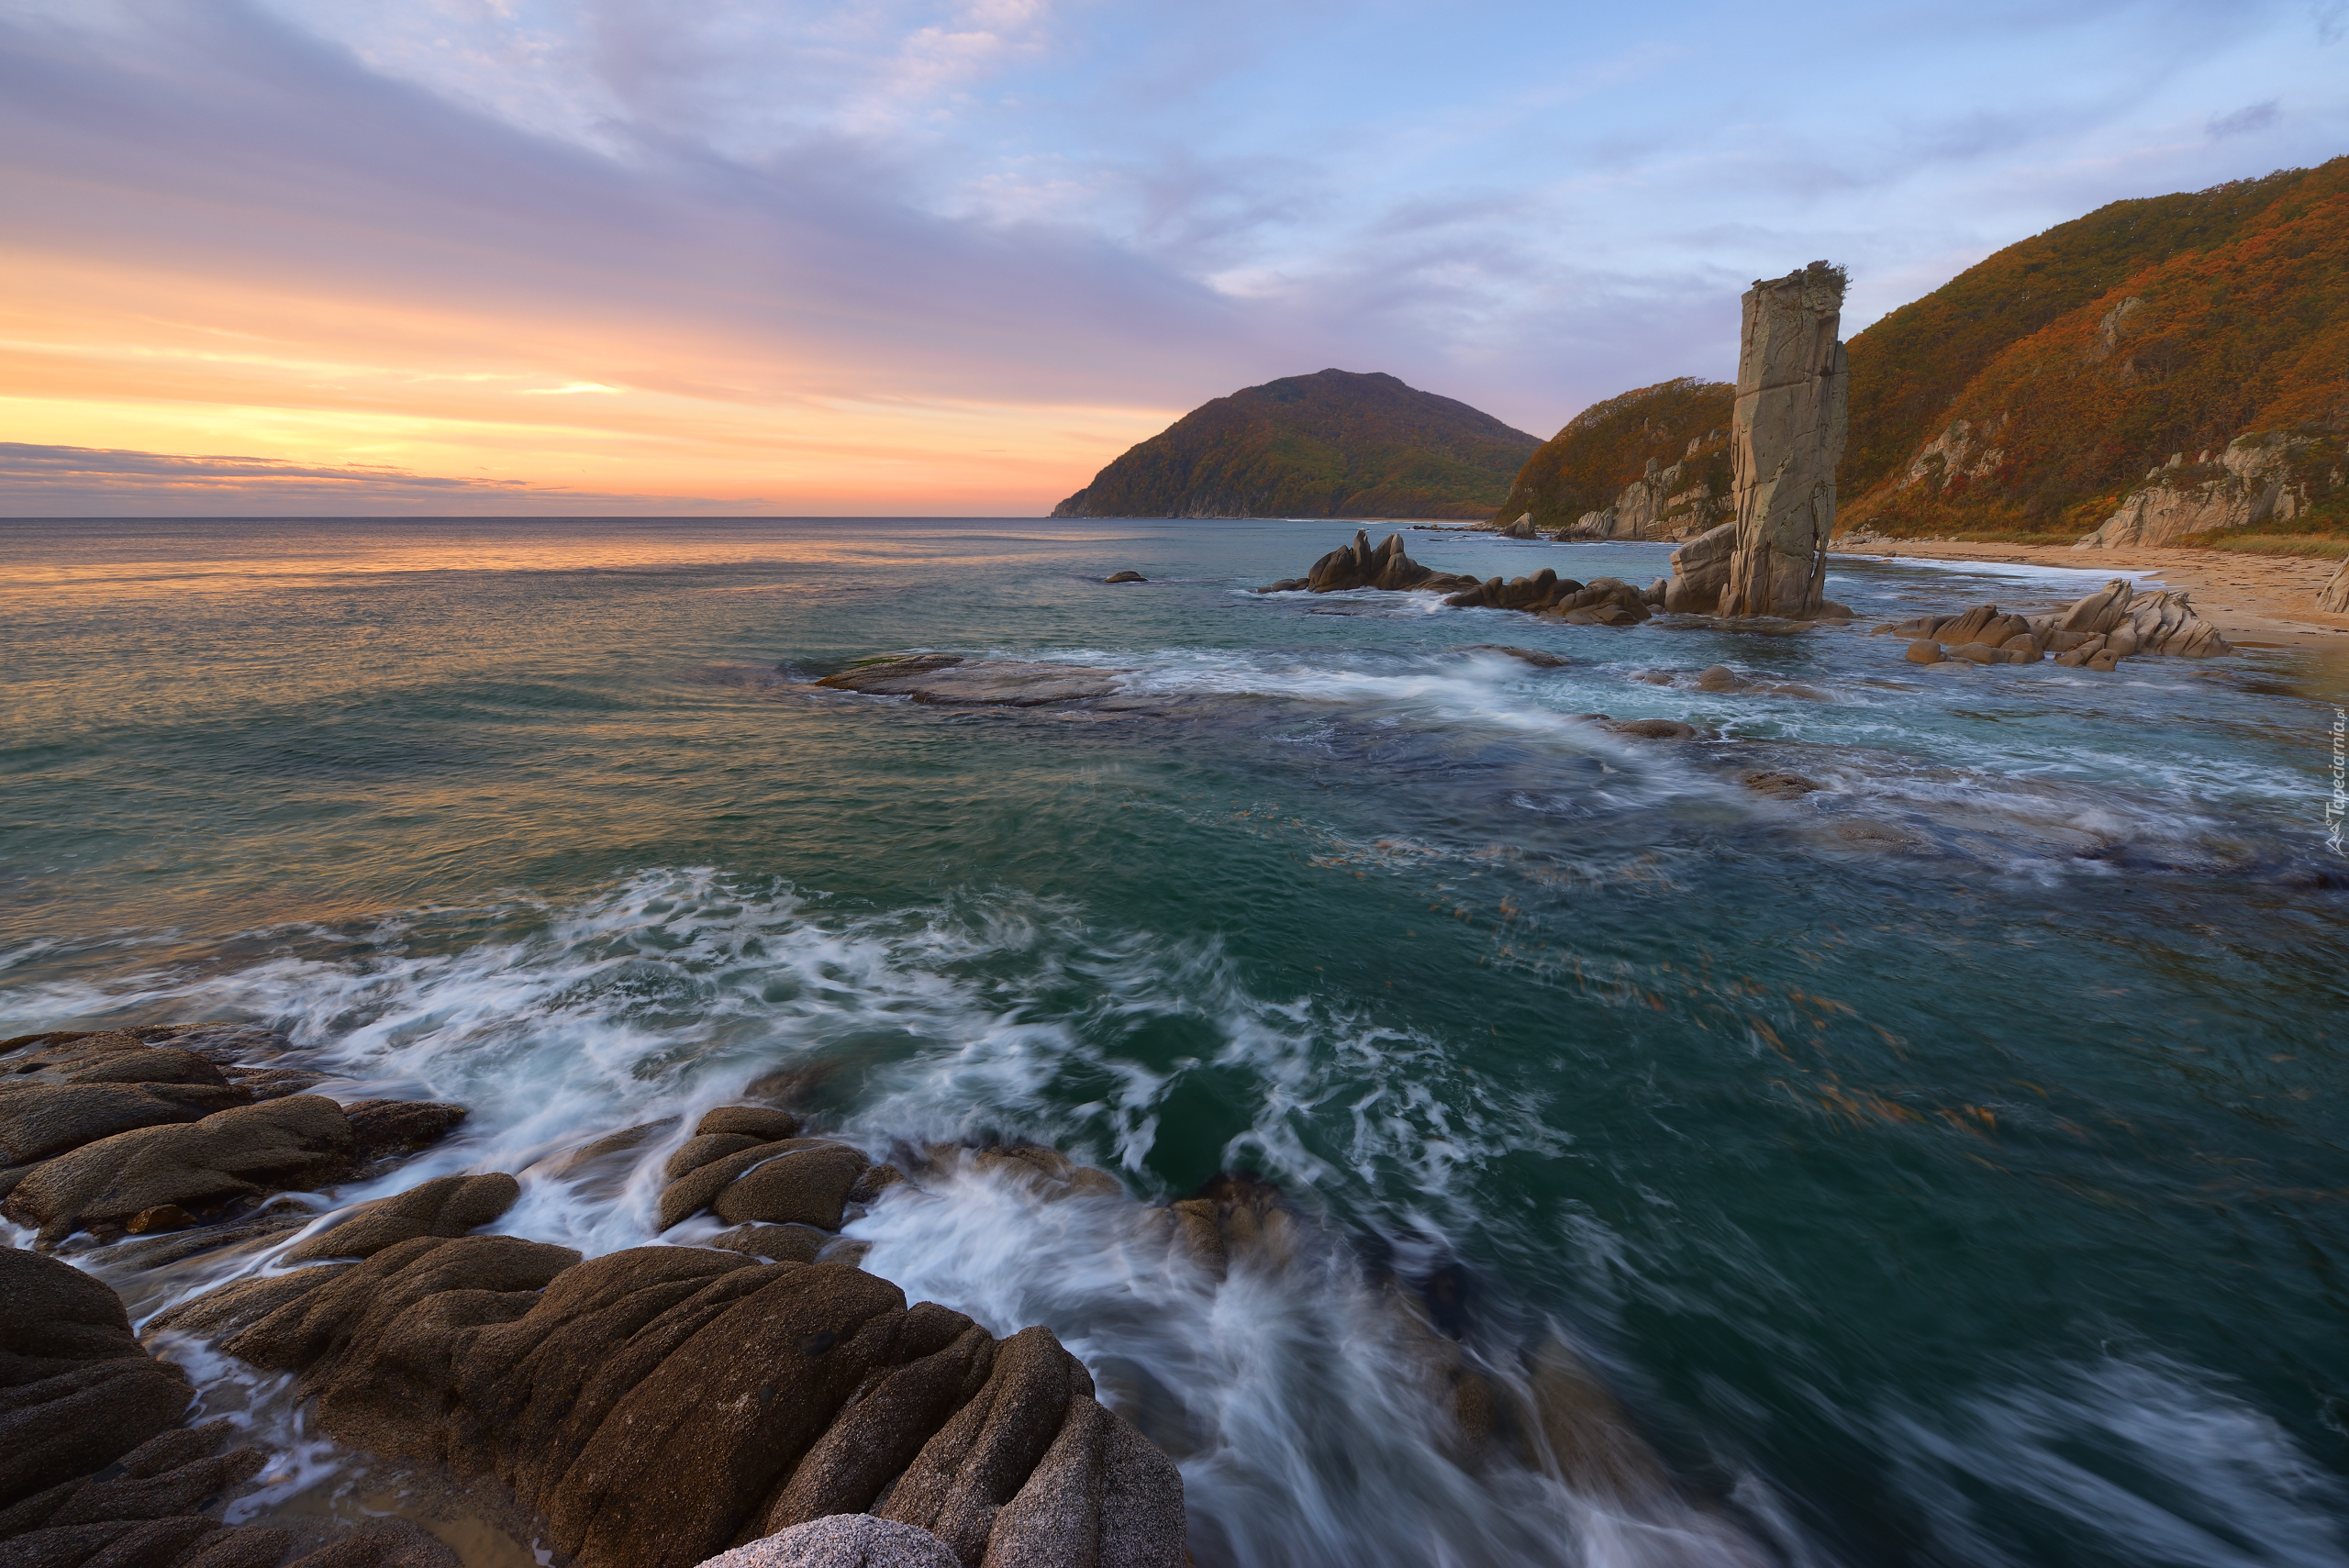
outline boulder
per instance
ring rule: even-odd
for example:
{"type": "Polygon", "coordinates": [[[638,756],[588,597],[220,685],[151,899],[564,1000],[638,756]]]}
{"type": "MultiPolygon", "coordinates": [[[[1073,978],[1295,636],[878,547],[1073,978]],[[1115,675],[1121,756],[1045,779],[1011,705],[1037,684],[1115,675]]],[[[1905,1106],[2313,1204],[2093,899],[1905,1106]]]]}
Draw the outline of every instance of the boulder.
{"type": "Polygon", "coordinates": [[[116,1134],[44,1162],[16,1185],[0,1208],[19,1224],[38,1226],[45,1241],[59,1240],[83,1226],[120,1222],[169,1203],[197,1210],[271,1191],[315,1187],[347,1175],[353,1166],[353,1138],[340,1106],[321,1096],[295,1095],[217,1112],[191,1124],[156,1127],[116,1134]]]}
{"type": "Polygon", "coordinates": [[[1733,617],[1815,617],[1821,608],[1826,551],[1835,515],[1835,470],[1844,444],[1849,375],[1844,346],[1837,338],[1844,284],[1842,272],[1820,261],[1777,280],[1760,281],[1743,296],[1740,366],[1731,436],[1736,543],[1717,613],[1733,617]]]}
{"type": "Polygon", "coordinates": [[[1707,668],[1698,674],[1695,684],[1699,690],[1715,693],[1732,693],[1745,689],[1751,684],[1725,666],[1716,665],[1707,668]]]}
{"type": "Polygon", "coordinates": [[[1575,624],[1628,625],[1646,621],[1653,614],[1642,591],[1616,578],[1596,578],[1586,586],[1557,597],[1541,613],[1575,624]]]}
{"type": "Polygon", "coordinates": [[[470,1176],[453,1175],[428,1181],[409,1191],[353,1207],[336,1225],[292,1247],[283,1256],[287,1262],[334,1258],[366,1258],[395,1244],[424,1237],[456,1237],[505,1215],[519,1196],[520,1185],[513,1175],[497,1173],[470,1176]]]}
{"type": "Polygon", "coordinates": [[[0,1164],[28,1165],[117,1134],[153,1127],[195,1122],[213,1113],[252,1102],[249,1091],[220,1085],[139,1083],[23,1083],[0,1085],[0,1164]]]}
{"type": "Polygon", "coordinates": [[[802,1125],[799,1118],[787,1111],[761,1106],[725,1106],[713,1108],[702,1117],[696,1129],[696,1136],[724,1133],[748,1135],[761,1141],[775,1141],[797,1136],[802,1125]]]}
{"type": "Polygon", "coordinates": [[[664,1230],[708,1207],[723,1190],[763,1162],[800,1150],[844,1147],[830,1140],[793,1138],[758,1144],[710,1161],[693,1169],[663,1190],[658,1207],[659,1228],[664,1230]]]}
{"type": "Polygon", "coordinates": [[[1718,526],[1675,549],[1670,559],[1672,573],[1666,583],[1663,605],[1669,613],[1712,614],[1729,583],[1730,570],[1739,531],[1734,521],[1718,526]]]}
{"type": "Polygon", "coordinates": [[[812,1262],[835,1238],[822,1230],[802,1224],[745,1223],[709,1238],[705,1245],[777,1262],[812,1262]]]}
{"type": "Polygon", "coordinates": [[[664,1165],[664,1175],[673,1181],[717,1160],[757,1146],[765,1140],[744,1133],[718,1132],[699,1134],[690,1139],[673,1152],[664,1165]]]}
{"type": "Polygon", "coordinates": [[[1103,583],[1110,584],[1117,584],[1133,583],[1145,583],[1149,581],[1143,574],[1132,570],[1122,570],[1104,578],[1103,583]]]}
{"type": "Polygon", "coordinates": [[[849,1193],[873,1162],[861,1151],[841,1143],[796,1151],[765,1162],[718,1192],[708,1207],[727,1223],[803,1224],[835,1231],[841,1224],[849,1193]]]}
{"type": "Polygon", "coordinates": [[[0,1248],[0,1561],[17,1568],[101,1564],[107,1568],[171,1568],[198,1552],[218,1568],[273,1568],[287,1541],[278,1532],[228,1530],[204,1512],[224,1490],[255,1474],[266,1457],[255,1447],[218,1452],[231,1429],[225,1420],[191,1429],[183,1424],[194,1393],[179,1368],[151,1358],[130,1330],[124,1305],[106,1285],[59,1261],[16,1249],[0,1248]]]}
{"type": "Polygon", "coordinates": [[[2317,594],[2317,606],[2321,611],[2349,616],[2349,559],[2344,559],[2331,579],[2317,594]]]}
{"type": "Polygon", "coordinates": [[[1923,664],[1936,664],[1945,662],[1945,655],[1942,647],[1938,642],[1926,639],[1920,639],[1909,643],[1904,657],[1909,662],[1923,664]]]}
{"type": "Polygon", "coordinates": [[[911,1526],[863,1514],[841,1514],[812,1520],[707,1559],[702,1568],[963,1568],[962,1562],[933,1535],[911,1526]]]}
{"type": "Polygon", "coordinates": [[[359,1154],[362,1157],[419,1151],[439,1141],[469,1114],[465,1106],[443,1102],[376,1100],[359,1102],[343,1108],[359,1154]]]}

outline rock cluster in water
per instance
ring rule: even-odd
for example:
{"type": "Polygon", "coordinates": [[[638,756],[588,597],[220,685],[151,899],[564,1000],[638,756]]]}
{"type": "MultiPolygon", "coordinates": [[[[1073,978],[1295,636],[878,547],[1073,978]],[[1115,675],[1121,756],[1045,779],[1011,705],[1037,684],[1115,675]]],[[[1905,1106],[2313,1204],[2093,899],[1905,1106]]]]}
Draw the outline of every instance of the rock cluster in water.
{"type": "Polygon", "coordinates": [[[2204,658],[2232,651],[2214,627],[2194,611],[2184,592],[2136,593],[2127,579],[2114,579],[2104,587],[2061,609],[2030,617],[2000,611],[1996,605],[1978,606],[1954,616],[1920,617],[1875,628],[1876,633],[1913,638],[1906,657],[1912,662],[1931,664],[1956,658],[1976,663],[2033,663],[2052,653],[2059,664],[2109,672],[2122,659],[2138,653],[2204,658]]]}
{"type": "Polygon", "coordinates": [[[1330,551],[1316,562],[1305,576],[1279,581],[1257,591],[1266,593],[1304,590],[1321,594],[1370,587],[1393,591],[1424,590],[1447,592],[1475,584],[1474,578],[1437,573],[1409,559],[1399,534],[1391,534],[1374,550],[1364,530],[1357,530],[1351,544],[1330,551]]]}
{"type": "Polygon", "coordinates": [[[230,1422],[185,1423],[194,1391],[181,1367],[151,1356],[132,1332],[124,1305],[108,1285],[59,1260],[17,1249],[0,1248],[0,1560],[14,1568],[272,1568],[294,1553],[289,1568],[457,1568],[454,1553],[412,1525],[386,1520],[295,1553],[295,1536],[284,1529],[227,1526],[210,1512],[223,1494],[261,1471],[266,1455],[252,1446],[229,1449],[230,1422]]]}
{"type": "MultiPolygon", "coordinates": [[[[517,1236],[477,1233],[513,1208],[521,1184],[505,1172],[444,1176],[342,1212],[276,1257],[288,1272],[246,1276],[169,1308],[149,1329],[215,1342],[226,1355],[293,1376],[325,1433],[369,1452],[498,1478],[581,1568],[685,1568],[733,1547],[835,1515],[875,1515],[892,1551],[925,1540],[958,1567],[1174,1568],[1185,1559],[1182,1482],[1171,1461],[1096,1399],[1086,1370],[1042,1327],[997,1340],[967,1318],[862,1272],[837,1234],[851,1208],[906,1177],[772,1105],[712,1109],[666,1161],[658,1221],[664,1230],[707,1212],[732,1227],[698,1245],[641,1247],[596,1259],[517,1236]]],[[[344,1181],[437,1138],[465,1113],[437,1102],[375,1102],[346,1108],[306,1089],[317,1075],[239,1063],[284,1043],[265,1031],[214,1028],[52,1034],[4,1042],[0,1113],[9,1218],[38,1226],[45,1247],[86,1230],[113,1257],[155,1264],[302,1229],[316,1217],[294,1199],[255,1210],[272,1193],[344,1181]]],[[[203,1510],[261,1467],[257,1449],[218,1455],[226,1425],[182,1429],[193,1392],[181,1368],[148,1355],[107,1285],[39,1253],[0,1248],[0,1560],[12,1568],[275,1568],[296,1543],[285,1529],[228,1529],[203,1510]]],[[[298,1568],[452,1568],[450,1552],[411,1527],[387,1524],[338,1536],[298,1568]]],[[[1055,1195],[1120,1193],[1115,1180],[1043,1149],[977,1155],[1055,1195]]],[[[623,1129],[563,1156],[560,1174],[588,1173],[672,1129],[672,1123],[623,1129]]]]}
{"type": "Polygon", "coordinates": [[[1612,578],[1598,578],[1586,584],[1547,569],[1507,581],[1497,576],[1481,582],[1468,575],[1439,573],[1409,559],[1397,534],[1372,548],[1365,532],[1358,530],[1352,543],[1322,556],[1305,577],[1280,580],[1256,590],[1260,593],[1305,591],[1326,593],[1364,588],[1443,592],[1449,606],[1508,608],[1586,624],[1629,625],[1648,619],[1664,590],[1662,580],[1644,591],[1612,578]]]}

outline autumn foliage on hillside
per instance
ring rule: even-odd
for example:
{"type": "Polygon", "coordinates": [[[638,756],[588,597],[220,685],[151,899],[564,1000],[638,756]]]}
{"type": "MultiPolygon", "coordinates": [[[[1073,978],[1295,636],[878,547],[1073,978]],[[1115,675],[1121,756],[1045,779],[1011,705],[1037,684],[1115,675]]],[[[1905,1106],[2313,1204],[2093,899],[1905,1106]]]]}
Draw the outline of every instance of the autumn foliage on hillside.
{"type": "Polygon", "coordinates": [[[1719,448],[1719,493],[1728,489],[1725,438],[1735,401],[1735,386],[1692,378],[1681,378],[1622,394],[1585,409],[1528,459],[1492,520],[1505,525],[1530,512],[1538,529],[1550,530],[1568,527],[1585,513],[1608,508],[1624,487],[1642,477],[1651,458],[1666,468],[1709,445],[1719,448]]]}
{"type": "Polygon", "coordinates": [[[2189,195],[2120,203],[1998,253],[1933,295],[1888,317],[1852,340],[1852,434],[1840,474],[1843,521],[1897,533],[1990,531],[2085,533],[2150,469],[2182,452],[2188,463],[2245,431],[2322,427],[2349,417],[2349,158],[2189,195]]]}
{"type": "Polygon", "coordinates": [[[1054,517],[1296,517],[1470,518],[1485,517],[1539,439],[1458,401],[1414,389],[1391,375],[1328,370],[1310,375],[1284,378],[1210,401],[1105,466],[1089,485],[1056,506],[1054,517]]]}

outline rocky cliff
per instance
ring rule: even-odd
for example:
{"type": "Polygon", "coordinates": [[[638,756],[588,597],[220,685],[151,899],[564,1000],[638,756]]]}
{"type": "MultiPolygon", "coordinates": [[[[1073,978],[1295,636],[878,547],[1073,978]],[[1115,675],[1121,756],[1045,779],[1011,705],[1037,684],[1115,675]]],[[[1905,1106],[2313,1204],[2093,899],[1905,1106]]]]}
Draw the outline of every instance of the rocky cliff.
{"type": "Polygon", "coordinates": [[[1506,495],[1512,477],[1541,441],[1460,402],[1409,387],[1391,375],[1331,370],[1251,387],[1205,405],[1107,465],[1087,486],[1054,507],[1053,517],[1257,517],[1481,518],[1506,495]]]}
{"type": "Polygon", "coordinates": [[[2254,432],[2234,438],[2221,452],[2201,451],[2189,462],[2184,453],[2174,453],[2124,495],[2118,508],[2075,548],[2089,549],[2203,543],[2212,533],[2281,525],[2279,531],[2293,531],[2289,525],[2322,523],[2349,511],[2349,443],[2338,431],[2313,427],[2298,431],[2254,432]]]}

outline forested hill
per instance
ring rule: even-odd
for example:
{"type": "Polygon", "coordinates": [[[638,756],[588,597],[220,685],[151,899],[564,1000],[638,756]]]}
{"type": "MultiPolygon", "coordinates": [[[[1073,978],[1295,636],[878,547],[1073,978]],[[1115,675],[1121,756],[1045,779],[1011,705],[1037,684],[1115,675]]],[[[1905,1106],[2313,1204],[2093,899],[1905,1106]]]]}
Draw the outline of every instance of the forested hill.
{"type": "Polygon", "coordinates": [[[1851,339],[1850,438],[1838,476],[1845,520],[1896,531],[2087,532],[2149,468],[2179,452],[2189,462],[2244,432],[2321,427],[2349,420],[2349,158],[2200,192],[2116,203],[2001,250],[1922,299],[1891,313],[1851,339]]]}
{"type": "Polygon", "coordinates": [[[1508,492],[1514,474],[1542,441],[1464,404],[1410,387],[1392,375],[1330,370],[1252,386],[1206,404],[1112,462],[1087,486],[1054,507],[1053,517],[1278,517],[1480,518],[1488,515],[1508,492]]]}
{"type": "Polygon", "coordinates": [[[1617,395],[1586,408],[1528,459],[1492,519],[1504,526],[1530,513],[1537,528],[1548,532],[1569,526],[1585,513],[1609,507],[1626,485],[1642,477],[1652,462],[1665,468],[1692,457],[1714,455],[1716,491],[1724,495],[1730,490],[1725,437],[1731,420],[1736,388],[1728,384],[1682,378],[1617,395]]]}

